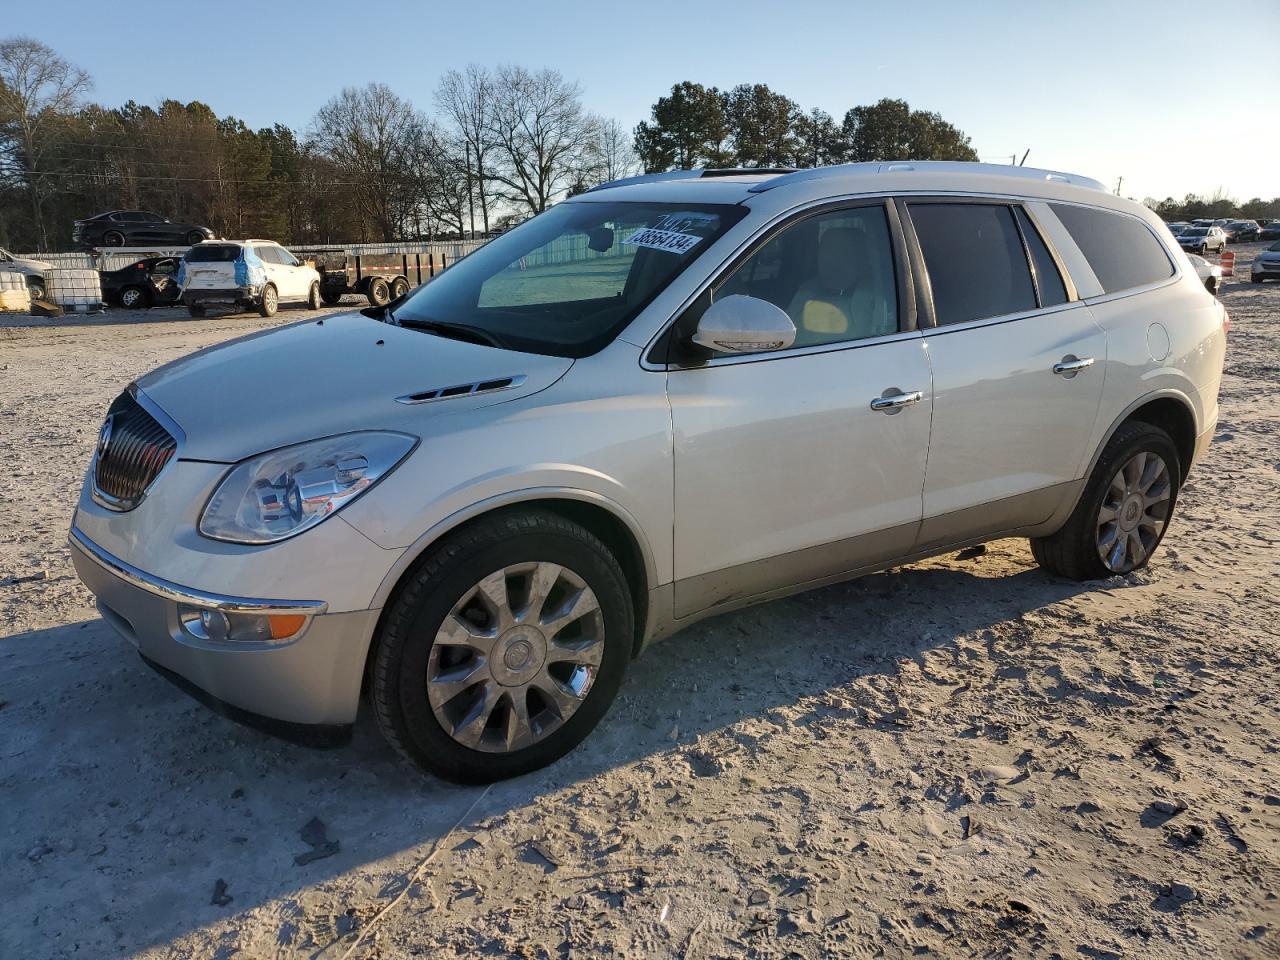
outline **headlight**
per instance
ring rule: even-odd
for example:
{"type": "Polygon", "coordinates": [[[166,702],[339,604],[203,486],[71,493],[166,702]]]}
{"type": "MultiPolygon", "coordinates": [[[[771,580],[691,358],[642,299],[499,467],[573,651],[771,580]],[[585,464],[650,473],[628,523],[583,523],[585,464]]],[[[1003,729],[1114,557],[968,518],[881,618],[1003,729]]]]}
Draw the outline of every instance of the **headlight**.
{"type": "Polygon", "coordinates": [[[280,541],[315,526],[364,493],[403,461],[418,443],[416,438],[400,433],[373,431],[335,436],[286,447],[253,457],[237,464],[218,486],[201,516],[199,532],[213,539],[237,543],[260,544],[280,541]]]}

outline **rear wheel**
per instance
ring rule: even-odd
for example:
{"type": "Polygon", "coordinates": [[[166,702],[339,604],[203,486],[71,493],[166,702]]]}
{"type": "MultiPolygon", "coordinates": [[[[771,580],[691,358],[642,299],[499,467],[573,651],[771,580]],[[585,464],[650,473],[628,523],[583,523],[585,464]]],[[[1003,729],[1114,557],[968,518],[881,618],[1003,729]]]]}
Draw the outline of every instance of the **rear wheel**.
{"type": "Polygon", "coordinates": [[[446,538],[430,550],[389,608],[372,664],[371,687],[374,711],[383,734],[409,760],[443,778],[461,782],[492,782],[543,767],[571,750],[593,729],[616,695],[630,658],[634,615],[625,578],[615,558],[598,538],[576,523],[542,510],[522,510],[493,516],[446,538]]]}
{"type": "Polygon", "coordinates": [[[150,306],[150,299],[146,291],[142,288],[138,286],[129,286],[122,289],[120,295],[120,302],[123,307],[131,309],[140,309],[150,306]]]}
{"type": "Polygon", "coordinates": [[[409,283],[403,278],[398,278],[392,283],[390,293],[392,299],[398,299],[407,293],[409,289],[409,283]]]}
{"type": "Polygon", "coordinates": [[[1176,449],[1167,432],[1149,424],[1136,421],[1122,425],[1106,446],[1074,511],[1061,529],[1050,537],[1031,539],[1031,550],[1038,564],[1050,571],[1077,581],[1097,579],[1128,573],[1145,566],[1164,536],[1176,503],[1182,472],[1176,449]]]}
{"type": "Polygon", "coordinates": [[[383,278],[374,278],[369,282],[367,296],[371,304],[375,306],[382,306],[389,302],[390,296],[389,286],[383,278]]]}
{"type": "Polygon", "coordinates": [[[263,289],[258,305],[259,312],[262,317],[267,318],[274,316],[278,309],[278,294],[276,288],[271,284],[267,284],[263,289]]]}
{"type": "Polygon", "coordinates": [[[125,237],[120,231],[110,230],[104,234],[103,242],[105,246],[112,247],[122,247],[125,243],[125,237]]]}
{"type": "Polygon", "coordinates": [[[310,287],[307,302],[307,308],[311,310],[315,310],[319,308],[321,304],[320,286],[318,282],[313,282],[310,287]]]}
{"type": "Polygon", "coordinates": [[[202,304],[196,303],[191,303],[187,305],[187,309],[190,316],[194,318],[202,318],[206,316],[206,309],[202,304]]]}

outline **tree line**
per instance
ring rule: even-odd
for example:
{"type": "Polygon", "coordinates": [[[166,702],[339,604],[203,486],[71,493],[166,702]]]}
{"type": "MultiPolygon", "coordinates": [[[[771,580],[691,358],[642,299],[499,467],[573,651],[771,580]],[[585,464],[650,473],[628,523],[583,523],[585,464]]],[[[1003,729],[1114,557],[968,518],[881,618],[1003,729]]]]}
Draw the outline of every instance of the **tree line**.
{"type": "Polygon", "coordinates": [[[379,82],[342,90],[320,108],[303,132],[282,124],[256,129],[199,101],[105,106],[88,101],[92,78],[37,39],[0,39],[0,245],[19,250],[49,250],[69,247],[72,222],[110,209],[141,209],[210,227],[222,236],[265,236],[296,244],[455,238],[504,228],[592,185],[632,174],[702,166],[801,167],[853,160],[900,159],[977,159],[967,136],[938,116],[893,99],[850,109],[839,122],[819,109],[806,110],[763,84],[743,84],[727,91],[681,82],[653,105],[651,116],[633,130],[585,109],[580,86],[554,70],[507,65],[448,71],[433,92],[430,114],[379,82]]]}
{"type": "Polygon", "coordinates": [[[1188,193],[1181,201],[1169,197],[1161,201],[1148,197],[1142,202],[1167,222],[1192,221],[1198,219],[1210,219],[1233,218],[1256,220],[1260,218],[1280,218],[1280,196],[1267,200],[1257,197],[1241,203],[1220,193],[1207,197],[1188,193]]]}

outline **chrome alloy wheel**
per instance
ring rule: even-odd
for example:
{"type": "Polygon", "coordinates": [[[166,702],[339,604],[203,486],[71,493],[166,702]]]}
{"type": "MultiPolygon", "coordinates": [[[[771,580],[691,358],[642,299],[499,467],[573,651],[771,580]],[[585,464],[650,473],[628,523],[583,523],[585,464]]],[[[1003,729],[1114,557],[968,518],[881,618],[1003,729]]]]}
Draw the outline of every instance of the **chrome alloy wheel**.
{"type": "Polygon", "coordinates": [[[1106,492],[1097,518],[1096,543],[1099,554],[1105,566],[1114,573],[1125,573],[1138,567],[1148,558],[1158,542],[1169,519],[1172,491],[1171,475],[1167,464],[1157,453],[1143,451],[1136,454],[1124,464],[1112,479],[1106,492]]]}
{"type": "Polygon", "coordinates": [[[429,703],[440,726],[459,744],[479,751],[503,753],[521,749],[538,742],[565,724],[586,700],[603,658],[605,637],[603,617],[597,597],[583,579],[565,567],[553,563],[533,562],[508,566],[489,575],[463,593],[439,627],[428,659],[426,682],[429,703]]]}

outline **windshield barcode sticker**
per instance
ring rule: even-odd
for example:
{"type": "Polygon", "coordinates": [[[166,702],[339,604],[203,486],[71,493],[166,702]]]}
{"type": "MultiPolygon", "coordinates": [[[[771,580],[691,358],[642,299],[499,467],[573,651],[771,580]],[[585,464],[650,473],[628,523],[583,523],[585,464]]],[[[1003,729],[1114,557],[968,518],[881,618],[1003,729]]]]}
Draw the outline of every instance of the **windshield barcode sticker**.
{"type": "Polygon", "coordinates": [[[645,228],[636,231],[623,241],[624,244],[632,245],[665,251],[680,254],[687,252],[699,243],[704,238],[694,235],[674,232],[651,228],[645,228]]]}

